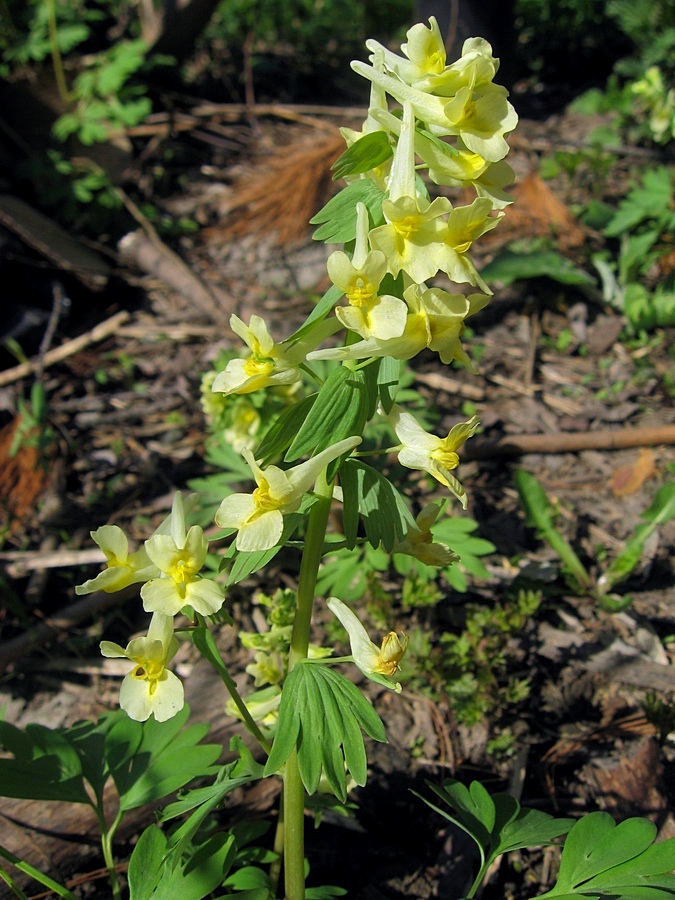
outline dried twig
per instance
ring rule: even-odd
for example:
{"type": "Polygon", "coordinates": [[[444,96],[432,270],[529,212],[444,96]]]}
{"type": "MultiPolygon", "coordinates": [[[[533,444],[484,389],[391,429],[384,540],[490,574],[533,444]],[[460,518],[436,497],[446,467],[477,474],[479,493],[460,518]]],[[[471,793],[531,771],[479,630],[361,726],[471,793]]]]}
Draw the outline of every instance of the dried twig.
{"type": "Polygon", "coordinates": [[[105,562],[105,556],[99,548],[89,548],[81,550],[61,549],[52,552],[36,551],[12,551],[0,552],[0,561],[9,563],[6,568],[8,574],[13,578],[24,577],[28,572],[54,568],[61,568],[105,562]]]}
{"type": "Polygon", "coordinates": [[[129,319],[130,315],[128,311],[120,311],[89,331],[45,353],[43,358],[29,361],[6,370],[0,373],[0,388],[37,372],[41,364],[45,368],[59,362],[79,352],[89,345],[103,340],[116,332],[120,326],[129,319]]]}
{"type": "Polygon", "coordinates": [[[622,449],[675,443],[675,425],[589,432],[561,432],[554,434],[508,435],[495,442],[477,440],[467,444],[463,456],[463,460],[477,460],[508,456],[518,456],[530,453],[554,453],[575,452],[592,449],[599,450],[622,449]]]}

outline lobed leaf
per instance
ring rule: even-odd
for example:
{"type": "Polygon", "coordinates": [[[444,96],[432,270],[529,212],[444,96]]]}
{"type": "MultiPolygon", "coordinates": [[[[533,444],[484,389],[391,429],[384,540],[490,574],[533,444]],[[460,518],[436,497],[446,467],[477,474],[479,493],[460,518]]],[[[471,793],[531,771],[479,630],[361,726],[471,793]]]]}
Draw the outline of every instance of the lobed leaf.
{"type": "Polygon", "coordinates": [[[323,771],[335,795],[344,802],[347,794],[346,777],[348,772],[360,786],[365,784],[367,776],[366,755],[362,732],[379,741],[386,740],[382,722],[373,708],[355,685],[326,665],[305,662],[295,666],[286,681],[279,710],[279,718],[276,737],[265,768],[265,775],[277,773],[297,746],[299,771],[305,788],[310,794],[316,792],[323,771]]]}
{"type": "Polygon", "coordinates": [[[512,250],[506,249],[501,252],[487,265],[481,270],[481,275],[488,283],[497,281],[504,285],[509,285],[516,281],[542,277],[546,277],[563,284],[569,285],[582,284],[591,285],[595,283],[592,276],[577,267],[567,259],[554,251],[534,251],[526,253],[518,253],[512,250]]]}
{"type": "Polygon", "coordinates": [[[120,808],[125,812],[149,803],[156,802],[177,790],[192,780],[212,773],[212,766],[222,750],[217,744],[201,744],[209,729],[208,725],[196,725],[183,729],[189,715],[189,709],[187,705],[173,718],[161,723],[151,719],[144,723],[132,723],[130,719],[117,721],[106,737],[106,756],[111,773],[120,797],[120,808]]]}
{"type": "Polygon", "coordinates": [[[0,795],[19,799],[42,800],[54,800],[92,804],[85,787],[80,757],[67,739],[58,729],[52,730],[39,724],[29,724],[24,731],[6,722],[0,722],[0,745],[13,754],[15,759],[0,759],[0,795]]]}
{"type": "Polygon", "coordinates": [[[373,228],[385,223],[382,211],[382,201],[385,195],[374,183],[366,179],[361,179],[351,183],[333,198],[310,220],[310,224],[320,224],[313,236],[313,240],[321,240],[330,243],[346,243],[355,239],[356,231],[356,204],[362,201],[368,210],[373,228]]]}
{"type": "Polygon", "coordinates": [[[354,371],[345,366],[340,366],[329,374],[286,454],[286,461],[292,462],[303,456],[317,453],[350,436],[361,435],[368,419],[373,415],[376,398],[373,388],[373,382],[376,371],[369,372],[370,366],[354,371]]]}
{"type": "Polygon", "coordinates": [[[381,165],[393,156],[393,149],[386,131],[376,131],[364,135],[356,141],[330,166],[333,173],[333,181],[351,175],[363,174],[381,165]]]}
{"type": "Polygon", "coordinates": [[[403,539],[412,521],[412,517],[400,494],[387,478],[361,460],[351,458],[346,461],[341,470],[341,481],[344,507],[343,524],[347,546],[352,548],[356,545],[358,534],[359,519],[362,521],[368,541],[374,547],[382,546],[387,552],[391,551],[395,544],[403,539]]]}

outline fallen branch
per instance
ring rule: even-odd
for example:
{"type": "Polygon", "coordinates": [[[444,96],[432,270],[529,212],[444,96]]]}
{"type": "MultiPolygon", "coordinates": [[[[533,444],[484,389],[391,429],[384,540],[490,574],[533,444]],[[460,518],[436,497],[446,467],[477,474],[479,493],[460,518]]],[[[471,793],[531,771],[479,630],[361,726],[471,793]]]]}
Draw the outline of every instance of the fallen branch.
{"type": "Polygon", "coordinates": [[[0,552],[0,562],[7,562],[6,570],[10,577],[15,578],[24,577],[29,571],[37,571],[52,568],[61,568],[105,562],[105,556],[99,548],[87,548],[80,550],[59,549],[52,552],[34,551],[12,551],[0,552]]]}
{"type": "Polygon", "coordinates": [[[91,344],[102,340],[117,332],[118,328],[129,319],[130,315],[128,311],[120,311],[89,331],[45,353],[43,357],[17,365],[0,373],[0,388],[37,372],[40,367],[45,368],[59,362],[77,353],[91,344]]]}
{"type": "Polygon", "coordinates": [[[675,424],[665,426],[591,432],[564,432],[553,434],[507,435],[496,442],[480,441],[469,442],[462,457],[464,461],[489,459],[499,457],[518,456],[531,453],[549,454],[554,453],[577,452],[584,450],[610,450],[650,446],[675,443],[675,424]]]}

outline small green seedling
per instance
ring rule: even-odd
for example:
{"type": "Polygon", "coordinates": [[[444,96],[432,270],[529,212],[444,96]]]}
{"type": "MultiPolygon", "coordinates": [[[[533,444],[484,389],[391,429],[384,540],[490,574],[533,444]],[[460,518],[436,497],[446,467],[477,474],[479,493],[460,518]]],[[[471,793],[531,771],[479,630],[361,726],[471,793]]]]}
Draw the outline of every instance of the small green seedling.
{"type": "Polygon", "coordinates": [[[613,588],[628,577],[639,563],[646,541],[655,529],[675,516],[675,482],[668,482],[659,489],[652,503],[642,514],[642,520],[620,554],[597,579],[592,576],[580,560],[572,546],[556,527],[556,511],[538,480],[530,473],[521,469],[516,471],[514,476],[520,500],[529,526],[537,529],[538,534],[550,545],[563,562],[563,573],[569,587],[576,593],[591,595],[606,611],[617,612],[632,603],[630,596],[618,597],[609,593],[613,588]]]}

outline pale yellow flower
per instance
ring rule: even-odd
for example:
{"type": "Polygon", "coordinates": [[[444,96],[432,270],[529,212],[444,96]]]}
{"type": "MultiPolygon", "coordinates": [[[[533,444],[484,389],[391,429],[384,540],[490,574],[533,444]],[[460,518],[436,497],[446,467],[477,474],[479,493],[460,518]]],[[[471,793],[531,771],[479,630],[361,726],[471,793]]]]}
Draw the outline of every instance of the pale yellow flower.
{"type": "Polygon", "coordinates": [[[259,650],[255,655],[255,662],[247,665],[245,671],[254,678],[254,683],[255,687],[260,687],[267,684],[277,684],[283,679],[283,668],[279,654],[269,654],[259,650]]]}
{"type": "MultiPolygon", "coordinates": [[[[397,78],[357,60],[351,64],[354,71],[380,86],[402,105],[410,103],[415,117],[426,124],[431,131],[439,135],[455,135],[461,138],[466,146],[489,162],[497,162],[507,154],[509,148],[504,136],[515,128],[518,118],[512,106],[507,100],[508,92],[503,87],[479,80],[480,68],[475,65],[471,74],[462,73],[448,89],[448,96],[436,96],[401,81],[397,78]],[[457,83],[461,86],[454,92],[457,83]]],[[[488,59],[484,64],[490,69],[491,64],[488,59]]],[[[484,54],[478,54],[485,60],[484,54]]]]}
{"type": "Polygon", "coordinates": [[[378,250],[368,251],[368,237],[369,225],[367,209],[363,203],[358,203],[355,249],[351,260],[344,251],[334,251],[327,260],[327,268],[330,279],[345,295],[351,306],[336,308],[336,316],[343,326],[367,338],[371,337],[385,339],[400,336],[405,328],[407,308],[403,301],[393,296],[379,294],[380,283],[387,272],[387,263],[384,253],[378,250]]]}
{"type": "Polygon", "coordinates": [[[402,445],[399,451],[399,462],[405,467],[416,470],[426,471],[442,484],[448,487],[466,510],[467,498],[464,489],[460,483],[451,473],[459,464],[460,459],[457,451],[479,426],[479,420],[477,416],[454,426],[445,438],[440,438],[425,431],[412,415],[395,404],[387,417],[402,445]]]}
{"type": "MultiPolygon", "coordinates": [[[[515,176],[512,168],[502,160],[490,163],[478,154],[469,150],[458,137],[453,145],[433,138],[416,129],[414,140],[415,153],[428,168],[430,180],[436,184],[457,187],[473,187],[479,197],[485,197],[490,200],[494,209],[501,209],[513,202],[513,197],[503,189],[513,182],[515,176]]],[[[401,120],[388,111],[376,110],[374,114],[383,127],[397,136],[401,128],[401,120]]]]}
{"type": "Polygon", "coordinates": [[[230,320],[231,329],[245,342],[251,352],[247,359],[231,359],[225,369],[217,375],[211,388],[214,392],[246,394],[271,385],[290,384],[300,379],[300,373],[297,367],[298,361],[290,358],[285,354],[283,346],[276,344],[270,335],[263,319],[259,316],[253,315],[248,326],[238,317],[233,315],[230,320]]]}
{"type": "Polygon", "coordinates": [[[446,247],[446,252],[443,262],[443,270],[451,280],[457,283],[468,283],[477,287],[489,294],[490,290],[478,273],[468,253],[474,241],[479,237],[495,228],[504,214],[501,211],[491,216],[492,204],[488,198],[478,198],[469,205],[453,208],[448,217],[444,238],[446,247]]]}
{"type": "Polygon", "coordinates": [[[75,587],[76,594],[83,595],[98,590],[113,594],[132,584],[144,582],[158,575],[158,569],[150,559],[144,547],[130,554],[128,540],[122,529],[115,525],[105,525],[92,532],[91,537],[103,552],[106,558],[106,568],[95,577],[75,587]]]}
{"type": "Polygon", "coordinates": [[[206,616],[216,613],[224,602],[224,591],[214,582],[199,576],[208,552],[208,542],[201,527],[196,525],[186,530],[181,494],[176,493],[170,519],[169,534],[154,534],[145,544],[148,555],[159,571],[159,576],[148,581],[141,589],[144,609],[149,612],[159,612],[169,616],[176,615],[184,606],[191,606],[196,612],[206,616]]]}
{"type": "Polygon", "coordinates": [[[451,550],[447,545],[435,541],[431,529],[443,508],[445,502],[432,501],[423,508],[416,518],[415,525],[409,525],[405,537],[393,547],[392,552],[411,556],[430,566],[444,567],[458,562],[460,557],[451,550]]]}
{"type": "Polygon", "coordinates": [[[251,448],[255,445],[256,437],[262,423],[260,414],[246,396],[240,396],[231,407],[230,423],[223,431],[223,436],[228,445],[237,452],[241,452],[245,448],[251,448]]]}
{"type": "Polygon", "coordinates": [[[303,498],[329,463],[351,450],[361,442],[361,438],[354,436],[345,439],[329,447],[304,463],[286,470],[273,466],[261,470],[250,451],[245,449],[241,452],[252,471],[257,487],[252,494],[233,493],[223,500],[215,516],[215,521],[220,527],[237,529],[236,546],[238,550],[247,552],[271,549],[279,540],[283,532],[283,515],[297,511],[303,498]]]}
{"type": "Polygon", "coordinates": [[[407,84],[418,86],[420,82],[424,83],[428,77],[442,74],[446,67],[446,53],[443,39],[436,18],[430,17],[428,27],[421,23],[416,24],[407,31],[407,41],[400,46],[407,59],[402,57],[373,40],[366,41],[366,46],[374,53],[380,53],[387,69],[407,84]]]}
{"type": "Polygon", "coordinates": [[[146,636],[134,639],[124,648],[114,642],[102,641],[100,647],[103,656],[111,658],[127,658],[135,665],[124,678],[120,691],[120,705],[133,720],[145,722],[152,714],[159,723],[177,715],[184,705],[184,690],[180,679],[166,667],[178,649],[178,643],[173,632],[173,618],[159,613],[154,613],[146,636]]]}
{"type": "Polygon", "coordinates": [[[405,635],[398,636],[395,632],[389,632],[383,639],[379,648],[370,639],[366,630],[354,612],[341,601],[334,597],[327,600],[327,605],[336,616],[348,633],[354,663],[368,678],[400,693],[402,685],[391,680],[400,668],[400,662],[406,651],[408,639],[405,635]]]}
{"type": "Polygon", "coordinates": [[[482,294],[472,294],[467,297],[461,294],[452,295],[440,289],[427,289],[425,285],[412,284],[403,293],[409,308],[405,328],[400,337],[384,340],[370,338],[346,346],[314,351],[308,355],[308,360],[319,359],[336,359],[340,360],[374,358],[386,356],[396,359],[410,359],[426,348],[438,353],[445,365],[455,360],[473,371],[472,363],[463,349],[460,339],[465,319],[485,306],[490,297],[482,294]]]}

